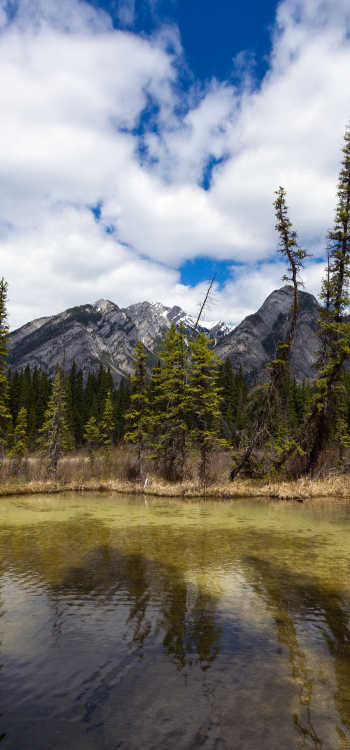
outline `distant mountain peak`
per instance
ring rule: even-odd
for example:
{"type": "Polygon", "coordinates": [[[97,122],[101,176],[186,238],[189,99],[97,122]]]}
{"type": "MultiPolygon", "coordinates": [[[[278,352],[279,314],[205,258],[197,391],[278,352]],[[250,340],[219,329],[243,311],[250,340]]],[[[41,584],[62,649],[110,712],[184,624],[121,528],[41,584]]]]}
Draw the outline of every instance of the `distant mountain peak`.
{"type": "MultiPolygon", "coordinates": [[[[53,375],[56,363],[62,360],[64,350],[67,369],[75,361],[85,374],[98,368],[100,361],[110,368],[116,382],[133,372],[133,352],[138,339],[143,342],[149,353],[150,367],[158,360],[158,348],[161,340],[173,321],[178,325],[183,322],[188,339],[192,334],[196,319],[177,306],[168,307],[159,302],[138,302],[123,309],[109,300],[100,299],[93,303],[74,307],[56,315],[38,319],[30,322],[10,334],[10,347],[9,364],[14,370],[28,365],[41,367],[53,375]]],[[[204,332],[215,341],[215,351],[222,360],[230,356],[235,372],[240,366],[251,382],[255,376],[259,380],[266,379],[266,363],[275,358],[278,342],[284,339],[290,323],[292,292],[287,286],[271,293],[257,312],[249,316],[234,328],[220,321],[209,322],[201,321],[196,332],[204,332]]],[[[300,292],[300,309],[291,363],[292,374],[299,380],[314,377],[313,363],[315,362],[318,340],[316,335],[319,306],[317,300],[310,294],[300,292]]]]}

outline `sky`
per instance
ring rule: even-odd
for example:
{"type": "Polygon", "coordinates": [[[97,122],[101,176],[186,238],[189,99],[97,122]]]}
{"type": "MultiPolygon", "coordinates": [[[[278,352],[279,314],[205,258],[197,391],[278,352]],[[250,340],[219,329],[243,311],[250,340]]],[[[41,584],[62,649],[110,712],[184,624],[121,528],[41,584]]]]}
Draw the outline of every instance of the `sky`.
{"type": "Polygon", "coordinates": [[[245,0],[103,0],[0,0],[0,273],[9,283],[9,322],[12,330],[35,318],[55,314],[67,308],[105,298],[123,307],[144,300],[179,306],[195,316],[208,280],[216,273],[214,306],[207,313],[207,321],[220,319],[234,325],[256,310],[272,290],[281,287],[285,268],[279,253],[273,202],[280,184],[286,189],[290,217],[301,244],[312,254],[302,275],[306,291],[317,295],[323,273],[326,232],[333,224],[343,136],[350,117],[350,8],[348,0],[245,0]]]}

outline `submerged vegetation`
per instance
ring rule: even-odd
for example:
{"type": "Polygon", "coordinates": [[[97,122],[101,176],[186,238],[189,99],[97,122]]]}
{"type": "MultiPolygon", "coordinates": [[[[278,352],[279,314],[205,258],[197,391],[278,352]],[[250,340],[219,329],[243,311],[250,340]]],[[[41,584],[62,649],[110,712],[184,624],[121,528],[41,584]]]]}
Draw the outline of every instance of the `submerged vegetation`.
{"type": "Polygon", "coordinates": [[[345,135],[334,228],[329,232],[327,243],[328,263],[320,294],[319,349],[314,381],[299,383],[290,374],[290,360],[298,317],[298,292],[306,251],[300,247],[288,216],[284,188],[279,189],[275,203],[280,252],[287,262],[287,272],[284,278],[293,291],[289,331],[284,341],[279,342],[275,359],[267,367],[265,382],[249,385],[241,369],[236,370],[230,358],[220,363],[212,349],[212,342],[202,332],[188,342],[183,325],[172,324],[159,349],[159,361],[151,373],[145,348],[139,340],[134,353],[134,375],[116,388],[110,370],[100,364],[98,372],[89,373],[86,380],[74,362],[69,372],[58,364],[53,383],[42,369],[6,370],[8,328],[6,307],[7,285],[3,278],[0,283],[0,441],[2,449],[2,480],[8,482],[14,476],[24,481],[65,481],[63,466],[69,466],[70,482],[91,481],[95,480],[152,483],[180,483],[182,493],[208,489],[238,476],[261,483],[296,481],[303,476],[314,479],[346,473],[350,443],[350,376],[344,369],[344,362],[350,358],[349,286],[350,270],[350,132],[348,128],[345,135]],[[75,451],[74,458],[66,458],[70,451],[75,451]]]}

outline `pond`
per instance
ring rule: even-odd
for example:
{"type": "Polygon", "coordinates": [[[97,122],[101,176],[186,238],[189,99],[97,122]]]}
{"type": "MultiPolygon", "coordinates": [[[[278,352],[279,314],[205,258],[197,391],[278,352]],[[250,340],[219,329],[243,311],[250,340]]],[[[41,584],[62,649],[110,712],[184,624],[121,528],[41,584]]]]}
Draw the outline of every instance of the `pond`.
{"type": "Polygon", "coordinates": [[[98,494],[67,494],[1,498],[0,503],[0,550],[1,572],[0,613],[1,750],[113,750],[290,750],[343,750],[350,747],[350,505],[333,499],[300,503],[256,500],[191,501],[98,494]]]}

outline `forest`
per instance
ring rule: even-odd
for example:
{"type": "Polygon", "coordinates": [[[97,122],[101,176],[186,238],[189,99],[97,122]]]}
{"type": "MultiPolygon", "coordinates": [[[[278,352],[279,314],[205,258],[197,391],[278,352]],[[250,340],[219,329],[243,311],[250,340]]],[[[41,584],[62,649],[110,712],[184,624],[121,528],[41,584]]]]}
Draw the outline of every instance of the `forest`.
{"type": "Polygon", "coordinates": [[[82,371],[73,364],[69,372],[58,363],[53,382],[42,369],[12,371],[7,368],[7,283],[3,278],[0,283],[0,436],[3,459],[15,474],[20,474],[30,453],[45,457],[47,473],[55,474],[61,457],[67,452],[84,451],[92,466],[98,455],[104,455],[106,467],[117,447],[133,452],[137,466],[135,477],[143,483],[150,470],[167,480],[183,482],[188,475],[189,457],[197,456],[197,477],[204,487],[209,480],[211,467],[220,452],[229,456],[230,468],[227,478],[234,480],[238,475],[261,479],[276,476],[297,477],[303,475],[318,477],[330,471],[347,471],[350,442],[350,376],[343,367],[350,356],[349,286],[350,270],[350,128],[345,133],[334,225],[327,235],[327,263],[320,293],[319,347],[314,380],[298,384],[291,376],[289,364],[298,316],[298,293],[307,252],[301,248],[289,217],[285,190],[280,186],[274,203],[279,239],[278,251],[287,263],[283,280],[293,291],[289,330],[284,341],[279,342],[274,360],[267,365],[265,382],[249,386],[241,370],[235,371],[230,358],[221,363],[212,351],[212,343],[203,332],[187,339],[183,326],[171,325],[160,346],[158,363],[151,372],[144,345],[139,341],[134,352],[134,374],[115,387],[110,370],[100,364],[98,371],[89,373],[84,383],[82,371]]]}

